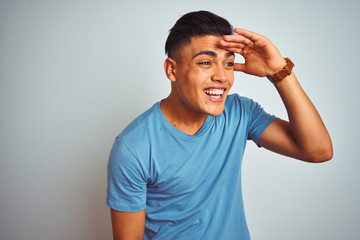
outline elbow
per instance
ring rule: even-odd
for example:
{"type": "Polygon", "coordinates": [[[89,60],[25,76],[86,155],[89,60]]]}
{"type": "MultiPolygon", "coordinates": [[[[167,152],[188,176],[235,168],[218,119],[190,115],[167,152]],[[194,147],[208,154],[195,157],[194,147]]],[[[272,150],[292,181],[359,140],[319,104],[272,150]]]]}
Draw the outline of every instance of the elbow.
{"type": "Polygon", "coordinates": [[[315,163],[320,163],[328,161],[332,159],[333,157],[333,152],[331,151],[329,151],[327,152],[312,158],[310,162],[315,163]]]}
{"type": "Polygon", "coordinates": [[[329,145],[329,146],[319,149],[319,150],[312,154],[310,154],[309,158],[306,160],[309,162],[316,163],[320,163],[328,161],[332,159],[333,157],[333,151],[332,144],[329,145]]]}

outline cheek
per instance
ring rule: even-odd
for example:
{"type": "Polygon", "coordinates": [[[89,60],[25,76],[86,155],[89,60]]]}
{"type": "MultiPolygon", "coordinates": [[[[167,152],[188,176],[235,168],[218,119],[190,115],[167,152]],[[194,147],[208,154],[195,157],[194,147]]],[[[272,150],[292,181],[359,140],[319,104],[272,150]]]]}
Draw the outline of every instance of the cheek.
{"type": "Polygon", "coordinates": [[[194,87],[201,87],[211,75],[208,70],[201,69],[197,69],[199,70],[193,71],[190,75],[189,73],[187,80],[188,78],[188,84],[194,87]]]}
{"type": "Polygon", "coordinates": [[[233,84],[234,80],[234,73],[232,70],[230,73],[229,71],[227,78],[230,85],[231,86],[233,84]]]}

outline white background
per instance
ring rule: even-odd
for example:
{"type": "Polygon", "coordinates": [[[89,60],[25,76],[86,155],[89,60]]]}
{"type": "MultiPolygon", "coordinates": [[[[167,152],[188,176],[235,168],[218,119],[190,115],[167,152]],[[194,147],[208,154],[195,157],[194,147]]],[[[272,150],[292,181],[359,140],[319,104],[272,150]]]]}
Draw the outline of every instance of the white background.
{"type": "MultiPolygon", "coordinates": [[[[257,147],[250,141],[244,158],[243,173],[244,198],[248,224],[253,240],[318,240],[359,239],[360,165],[357,142],[360,118],[359,110],[360,6],[359,1],[304,1],[269,1],[265,0],[251,1],[125,1],[39,1],[1,0],[0,5],[0,223],[0,240],[111,239],[111,226],[108,208],[105,204],[107,159],[115,136],[135,117],[169,94],[170,84],[163,71],[164,45],[169,30],[181,15],[190,11],[205,9],[227,18],[233,25],[249,29],[269,37],[280,50],[283,56],[289,56],[295,64],[295,71],[301,83],[321,114],[333,140],[335,154],[332,161],[321,164],[309,164],[277,155],[257,147]]],[[[256,100],[269,112],[286,119],[286,112],[274,88],[267,80],[236,73],[233,91],[256,100]]]]}

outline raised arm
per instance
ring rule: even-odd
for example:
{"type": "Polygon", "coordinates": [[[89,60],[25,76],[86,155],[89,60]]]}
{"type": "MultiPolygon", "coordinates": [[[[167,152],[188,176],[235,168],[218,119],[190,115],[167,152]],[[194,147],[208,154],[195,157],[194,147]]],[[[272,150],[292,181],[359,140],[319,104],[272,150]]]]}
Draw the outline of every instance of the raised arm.
{"type": "Polygon", "coordinates": [[[145,210],[137,212],[122,212],[111,209],[111,216],[114,240],[139,240],[143,239],[144,232],[145,226],[145,210]]]}
{"type": "MultiPolygon", "coordinates": [[[[275,84],[275,86],[280,95],[288,113],[289,122],[279,119],[270,124],[264,132],[259,140],[259,144],[269,150],[288,156],[310,162],[321,162],[326,161],[332,158],[333,153],[331,140],[327,130],[318,112],[300,85],[293,71],[292,73],[281,81],[275,84]]],[[[220,42],[221,47],[233,52],[240,54],[244,57],[245,61],[243,64],[237,63],[234,66],[234,70],[261,77],[272,75],[280,70],[287,64],[276,47],[265,37],[255,33],[242,29],[235,28],[236,35],[224,36],[224,40],[220,42]]]]}

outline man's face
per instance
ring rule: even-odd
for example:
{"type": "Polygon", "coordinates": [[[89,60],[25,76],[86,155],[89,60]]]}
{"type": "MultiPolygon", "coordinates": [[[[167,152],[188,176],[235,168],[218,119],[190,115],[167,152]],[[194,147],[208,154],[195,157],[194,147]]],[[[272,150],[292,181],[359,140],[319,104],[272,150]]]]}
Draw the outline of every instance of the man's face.
{"type": "Polygon", "coordinates": [[[191,38],[191,43],[180,49],[177,57],[175,75],[176,80],[173,84],[173,88],[177,92],[177,96],[181,102],[183,109],[196,113],[217,116],[223,112],[225,101],[234,80],[233,66],[234,62],[234,54],[218,47],[222,37],[209,35],[210,36],[199,36],[191,38]]]}

